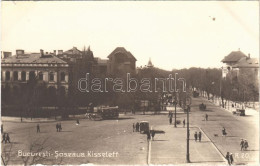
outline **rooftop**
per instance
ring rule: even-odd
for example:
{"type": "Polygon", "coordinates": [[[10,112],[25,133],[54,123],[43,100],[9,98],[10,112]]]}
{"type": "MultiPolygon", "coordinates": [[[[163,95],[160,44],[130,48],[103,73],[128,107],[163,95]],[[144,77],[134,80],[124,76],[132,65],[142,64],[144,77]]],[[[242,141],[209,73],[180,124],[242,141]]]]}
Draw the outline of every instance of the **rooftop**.
{"type": "Polygon", "coordinates": [[[227,63],[234,62],[234,63],[239,61],[242,57],[246,57],[246,55],[242,52],[240,50],[238,51],[232,51],[229,55],[225,56],[223,60],[222,61],[223,63],[227,63]]]}
{"type": "Polygon", "coordinates": [[[259,68],[259,59],[255,58],[245,57],[241,58],[237,63],[237,64],[234,65],[233,68],[259,68]]]}
{"type": "Polygon", "coordinates": [[[60,59],[52,54],[48,54],[41,57],[41,54],[39,53],[27,53],[25,54],[17,56],[18,55],[16,55],[2,59],[1,62],[2,63],[56,63],[63,64],[68,63],[60,59]]]}
{"type": "Polygon", "coordinates": [[[108,59],[109,58],[113,55],[117,53],[122,53],[126,54],[129,59],[134,59],[136,62],[136,58],[132,55],[132,53],[128,51],[123,47],[117,47],[113,52],[108,55],[108,59]]]}

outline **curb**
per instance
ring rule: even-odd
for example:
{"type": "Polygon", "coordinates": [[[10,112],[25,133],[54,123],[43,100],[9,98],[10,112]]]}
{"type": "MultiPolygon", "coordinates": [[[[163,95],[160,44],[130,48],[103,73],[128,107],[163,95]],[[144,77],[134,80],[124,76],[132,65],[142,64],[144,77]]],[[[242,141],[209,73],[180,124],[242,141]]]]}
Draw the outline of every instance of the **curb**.
{"type": "Polygon", "coordinates": [[[200,132],[201,130],[202,132],[207,138],[211,143],[212,145],[219,154],[223,160],[223,162],[226,162],[226,158],[225,157],[217,147],[214,143],[207,135],[200,127],[196,126],[198,129],[199,127],[200,132]]]}

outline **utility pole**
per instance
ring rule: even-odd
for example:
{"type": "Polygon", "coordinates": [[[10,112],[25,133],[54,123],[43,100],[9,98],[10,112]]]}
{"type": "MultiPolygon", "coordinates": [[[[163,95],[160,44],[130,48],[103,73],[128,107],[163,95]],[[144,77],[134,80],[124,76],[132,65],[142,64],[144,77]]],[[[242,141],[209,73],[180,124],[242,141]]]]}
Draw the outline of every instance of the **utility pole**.
{"type": "Polygon", "coordinates": [[[176,93],[178,92],[175,92],[175,102],[174,100],[175,108],[175,122],[174,127],[177,127],[176,116],[176,108],[177,102],[177,98],[176,93]]]}
{"type": "Polygon", "coordinates": [[[188,104],[187,109],[187,145],[186,158],[186,162],[189,163],[190,163],[190,159],[189,148],[189,139],[190,135],[189,126],[189,115],[190,107],[188,104]]]}

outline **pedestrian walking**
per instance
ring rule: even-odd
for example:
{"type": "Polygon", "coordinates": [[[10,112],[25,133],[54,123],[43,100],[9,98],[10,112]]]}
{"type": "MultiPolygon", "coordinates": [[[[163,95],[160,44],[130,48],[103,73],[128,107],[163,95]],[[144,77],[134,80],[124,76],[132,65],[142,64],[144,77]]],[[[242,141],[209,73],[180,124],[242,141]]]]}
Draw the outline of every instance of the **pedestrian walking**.
{"type": "Polygon", "coordinates": [[[135,128],[135,123],[133,123],[133,132],[135,132],[136,126],[135,128]]]}
{"type": "Polygon", "coordinates": [[[3,134],[3,124],[1,124],[1,134],[3,134]]]}
{"type": "Polygon", "coordinates": [[[147,141],[150,141],[151,138],[150,131],[147,131],[147,141]]]}
{"type": "Polygon", "coordinates": [[[8,132],[6,135],[5,143],[8,142],[10,143],[10,138],[8,132]]]}
{"type": "Polygon", "coordinates": [[[223,127],[222,132],[222,136],[226,136],[227,135],[225,127],[223,127]]]}
{"type": "Polygon", "coordinates": [[[247,140],[245,139],[244,144],[244,148],[246,151],[249,146],[247,140]]]}
{"type": "Polygon", "coordinates": [[[172,117],[170,117],[169,120],[170,126],[172,123],[172,117]]]}
{"type": "Polygon", "coordinates": [[[183,121],[183,127],[185,127],[185,118],[183,121]]]}
{"type": "Polygon", "coordinates": [[[40,131],[40,126],[41,125],[37,124],[37,133],[41,132],[40,131]]]}
{"type": "Polygon", "coordinates": [[[230,155],[229,152],[227,152],[226,157],[225,157],[227,161],[228,165],[231,165],[230,159],[230,155]]]}
{"type": "Polygon", "coordinates": [[[4,133],[2,137],[2,142],[0,143],[6,142],[6,134],[4,133]]]}
{"type": "Polygon", "coordinates": [[[205,120],[208,121],[208,114],[205,115],[205,120]]]}
{"type": "Polygon", "coordinates": [[[194,135],[195,141],[197,141],[197,140],[198,135],[196,131],[194,135]]]}
{"type": "Polygon", "coordinates": [[[199,142],[201,142],[201,140],[202,134],[200,130],[198,135],[199,139],[199,142]]]}
{"type": "Polygon", "coordinates": [[[233,155],[234,154],[230,153],[230,164],[233,164],[234,160],[233,155]]]}
{"type": "Polygon", "coordinates": [[[56,126],[56,130],[58,133],[59,129],[59,124],[57,122],[56,126]]]}
{"type": "Polygon", "coordinates": [[[62,127],[60,122],[59,127],[59,131],[62,131],[62,127]]]}
{"type": "Polygon", "coordinates": [[[153,140],[154,140],[155,132],[154,130],[151,131],[152,139],[153,140]]]}
{"type": "Polygon", "coordinates": [[[244,150],[244,140],[242,138],[240,143],[241,151],[244,150]]]}
{"type": "Polygon", "coordinates": [[[136,132],[139,132],[139,122],[137,122],[136,125],[136,132]]]}

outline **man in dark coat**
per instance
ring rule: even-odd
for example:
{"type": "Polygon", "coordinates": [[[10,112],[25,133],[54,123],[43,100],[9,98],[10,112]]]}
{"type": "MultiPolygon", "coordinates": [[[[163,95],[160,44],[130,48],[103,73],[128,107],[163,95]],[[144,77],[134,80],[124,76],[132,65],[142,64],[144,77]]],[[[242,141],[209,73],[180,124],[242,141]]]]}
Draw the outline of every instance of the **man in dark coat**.
{"type": "Polygon", "coordinates": [[[198,135],[199,139],[199,142],[201,142],[201,140],[202,134],[200,130],[198,135]]]}
{"type": "Polygon", "coordinates": [[[244,145],[244,149],[247,150],[248,146],[249,146],[247,140],[245,138],[244,145]]]}
{"type": "Polygon", "coordinates": [[[152,140],[154,140],[155,132],[154,130],[151,130],[152,140]]]}
{"type": "Polygon", "coordinates": [[[194,135],[195,141],[197,141],[197,135],[198,137],[197,133],[196,131],[194,135]]]}
{"type": "Polygon", "coordinates": [[[59,130],[59,124],[57,122],[56,127],[57,133],[59,130]]]}
{"type": "Polygon", "coordinates": [[[242,138],[240,144],[241,148],[241,152],[244,148],[244,140],[242,138]]]}
{"type": "Polygon", "coordinates": [[[135,128],[135,123],[133,123],[133,132],[135,132],[136,126],[135,128]]]}
{"type": "Polygon", "coordinates": [[[136,132],[139,132],[139,123],[137,121],[136,126],[136,132]]]}
{"type": "Polygon", "coordinates": [[[38,123],[37,126],[37,133],[40,132],[40,127],[38,123]]]}
{"type": "Polygon", "coordinates": [[[6,142],[6,134],[4,133],[2,137],[2,143],[5,142],[6,142]]]}
{"type": "Polygon", "coordinates": [[[230,164],[233,164],[234,158],[233,160],[233,155],[234,154],[230,153],[230,164]]]}
{"type": "Polygon", "coordinates": [[[231,165],[230,159],[230,155],[229,152],[227,152],[226,157],[225,157],[228,163],[228,165],[231,165]]]}
{"type": "Polygon", "coordinates": [[[151,138],[150,131],[147,131],[147,141],[150,141],[151,138]]]}
{"type": "Polygon", "coordinates": [[[185,127],[185,118],[183,121],[183,127],[185,127]]]}
{"type": "Polygon", "coordinates": [[[7,132],[5,143],[8,142],[10,143],[10,138],[8,133],[7,132]]]}
{"type": "Polygon", "coordinates": [[[59,123],[59,131],[62,131],[61,123],[59,123]]]}

